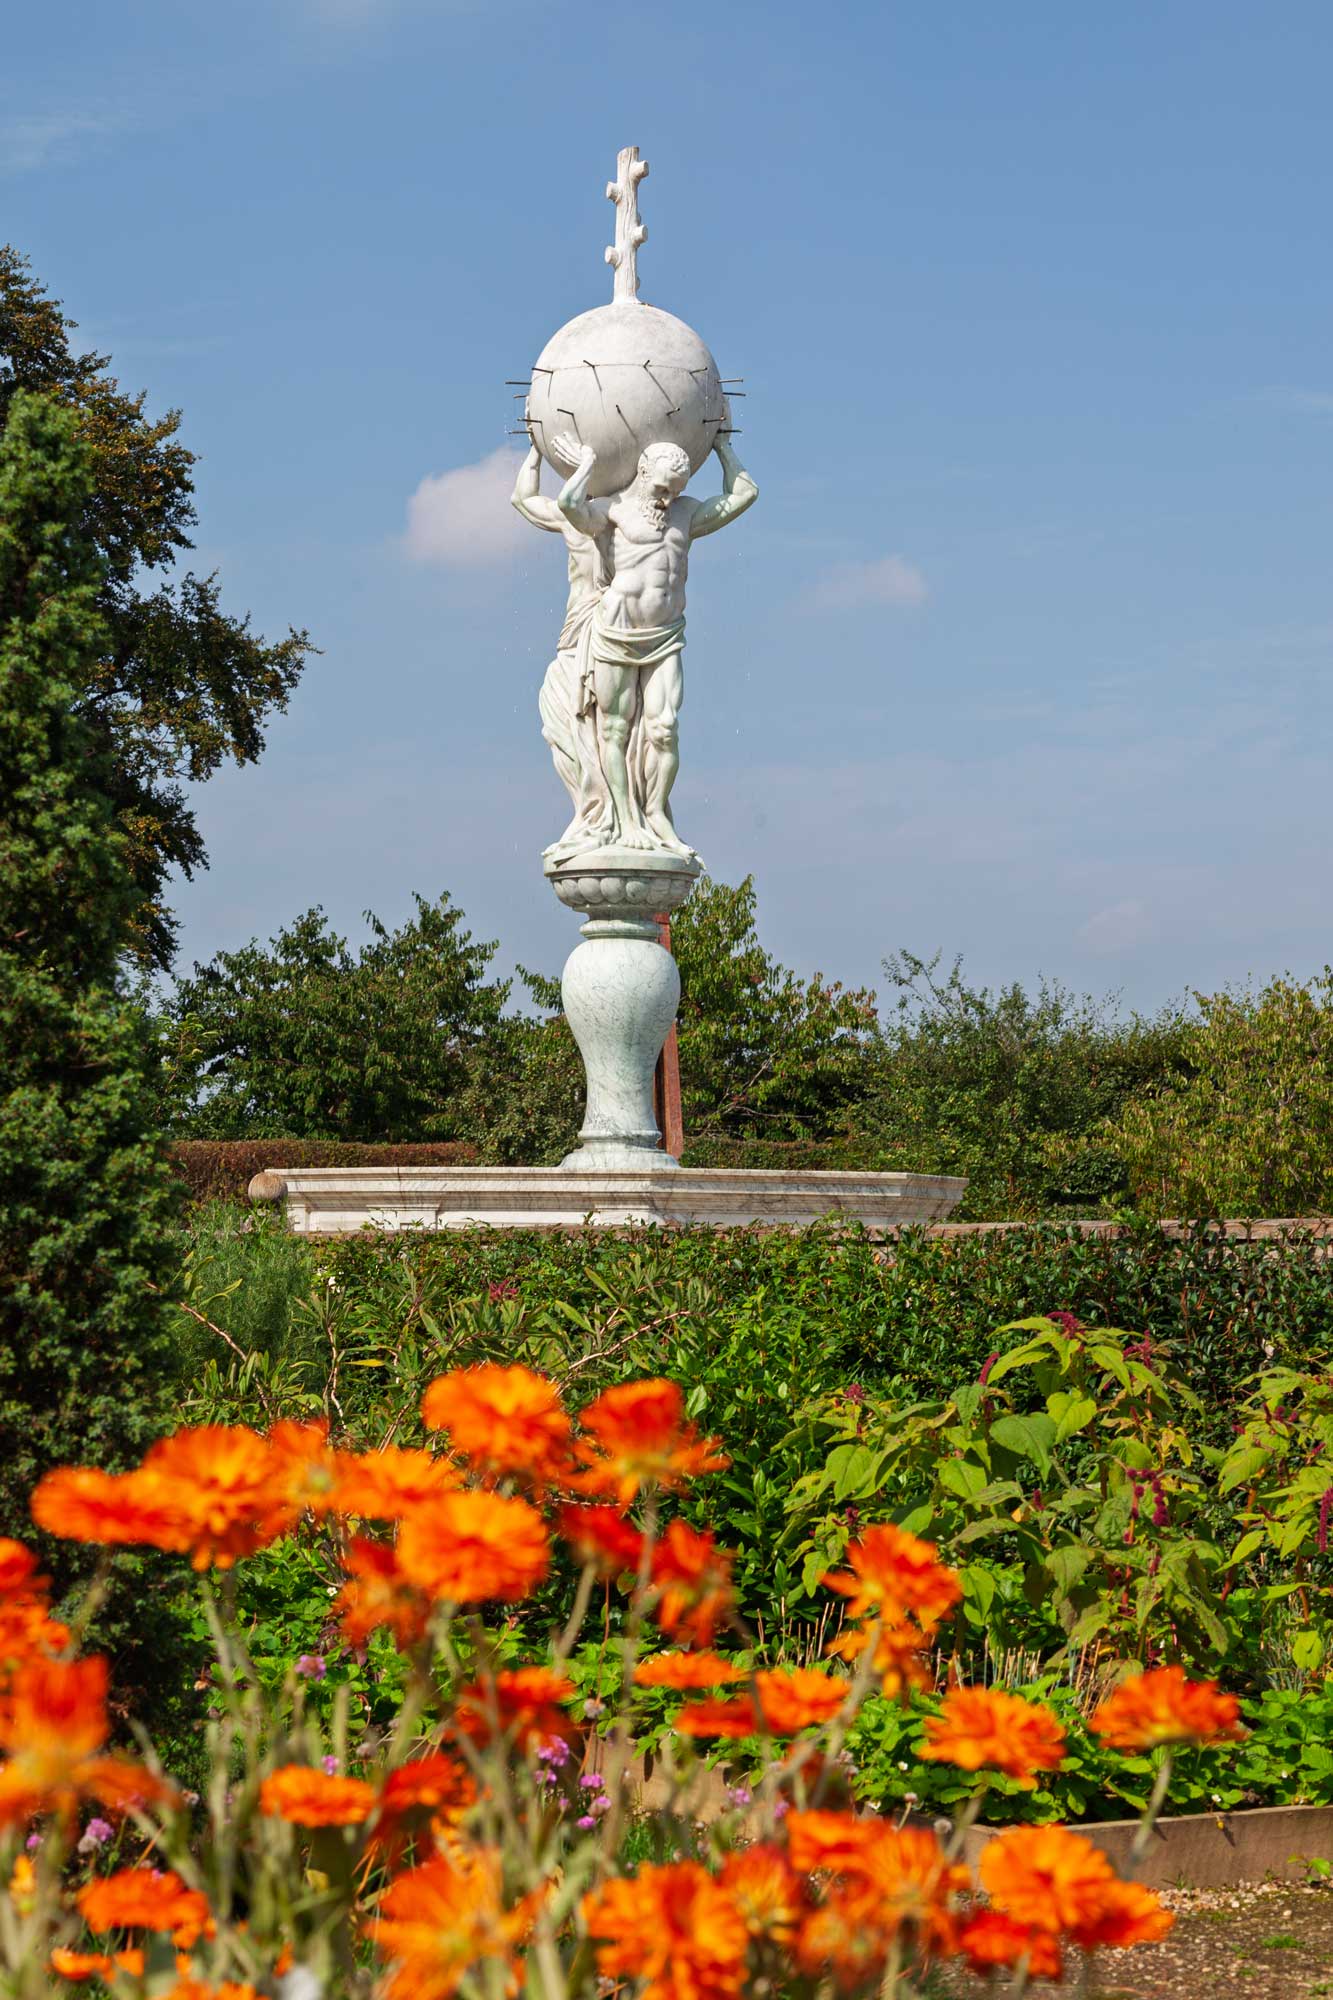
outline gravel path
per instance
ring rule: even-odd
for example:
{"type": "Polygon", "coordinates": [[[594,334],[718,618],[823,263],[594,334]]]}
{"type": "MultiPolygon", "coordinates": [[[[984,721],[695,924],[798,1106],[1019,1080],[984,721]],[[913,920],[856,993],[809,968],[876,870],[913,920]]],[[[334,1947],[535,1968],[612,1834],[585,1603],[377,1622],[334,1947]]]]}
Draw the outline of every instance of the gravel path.
{"type": "MultiPolygon", "coordinates": [[[[1124,1952],[1099,1954],[1090,1988],[1090,2000],[1284,2000],[1311,2000],[1311,1996],[1333,1996],[1333,1887],[1282,1883],[1245,1885],[1228,1891],[1163,1891],[1163,1898],[1177,1913],[1177,1922],[1166,1941],[1124,1952]]],[[[948,1988],[962,1999],[988,1992],[1000,2000],[1008,1989],[1004,1981],[985,1982],[965,1977],[948,1988]]],[[[1078,1967],[1071,1966],[1065,1988],[1042,1984],[1029,1989],[1031,2000],[1067,2000],[1078,1991],[1078,1967]]]]}

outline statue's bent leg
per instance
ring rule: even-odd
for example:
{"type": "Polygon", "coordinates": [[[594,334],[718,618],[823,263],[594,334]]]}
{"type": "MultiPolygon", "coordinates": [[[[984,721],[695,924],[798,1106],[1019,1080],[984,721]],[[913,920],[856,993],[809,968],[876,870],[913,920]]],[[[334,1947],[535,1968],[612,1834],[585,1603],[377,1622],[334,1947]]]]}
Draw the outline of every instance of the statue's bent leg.
{"type": "Polygon", "coordinates": [[[647,823],[660,841],[673,850],[688,855],[692,852],[677,834],[668,801],[679,769],[679,713],[684,695],[682,651],[677,651],[643,674],[644,727],[647,740],[644,813],[647,823]]]}

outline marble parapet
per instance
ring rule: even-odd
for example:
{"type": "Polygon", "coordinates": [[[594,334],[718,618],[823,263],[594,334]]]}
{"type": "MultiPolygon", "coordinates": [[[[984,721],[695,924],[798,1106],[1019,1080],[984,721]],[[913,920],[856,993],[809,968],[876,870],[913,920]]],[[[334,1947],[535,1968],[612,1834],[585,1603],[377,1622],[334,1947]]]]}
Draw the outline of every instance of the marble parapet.
{"type": "Polygon", "coordinates": [[[828,1218],[858,1223],[875,1232],[946,1220],[963,1195],[966,1180],[949,1176],[891,1173],[680,1168],[675,1171],[446,1167],[281,1168],[264,1171],[250,1185],[255,1198],[283,1201],[290,1229],[311,1236],[346,1235],[368,1228],[385,1231],[448,1229],[481,1226],[512,1229],[657,1224],[670,1227],[802,1227],[828,1218]]]}

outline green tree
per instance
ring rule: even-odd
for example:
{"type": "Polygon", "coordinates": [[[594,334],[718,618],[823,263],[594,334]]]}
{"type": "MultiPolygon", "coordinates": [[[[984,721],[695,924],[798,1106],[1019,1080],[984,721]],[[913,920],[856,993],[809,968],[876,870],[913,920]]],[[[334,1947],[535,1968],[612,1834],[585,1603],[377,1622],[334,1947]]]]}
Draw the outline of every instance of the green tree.
{"type": "Polygon", "coordinates": [[[859,1161],[871,1167],[967,1175],[970,1184],[959,1216],[969,1219],[1022,1219],[1058,1213],[1094,1214],[1124,1200],[1129,1186],[1124,1164],[1104,1126],[1127,1101],[1179,1071],[1183,1062],[1181,1015],[1170,1008],[1155,1018],[1118,1018],[1111,1007],[1042,980],[1034,997],[1016,983],[996,992],[967,984],[959,960],[941,977],[938,956],[928,962],[904,951],[884,961],[898,1000],[879,1053],[876,1077],[853,1116],[859,1161]]]}
{"type": "Polygon", "coordinates": [[[482,1056],[504,1040],[500,1022],[509,984],[485,978],[496,945],[476,942],[462,926],[462,914],[444,894],[434,904],[416,896],[416,916],[393,932],[368,912],[371,937],[356,954],[330,929],[322,910],[312,909],[263,947],[256,941],[238,952],[221,953],[176,986],[163,1033],[177,1071],[188,1068],[187,1106],[180,1126],[192,1136],[323,1138],[372,1141],[467,1138],[462,1094],[482,1056]],[[193,1048],[193,1061],[183,1065],[182,1047],[193,1048]]]}
{"type": "Polygon", "coordinates": [[[73,416],[38,397],[10,396],[0,443],[0,1116],[0,1519],[8,1533],[25,1531],[27,1491],[40,1471],[56,1461],[121,1463],[163,1425],[170,1350],[153,1286],[166,1276],[177,1191],[153,1137],[141,1022],[116,987],[125,924],[139,899],[110,792],[108,746],[87,722],[83,699],[105,653],[102,565],[88,523],[95,478],[73,416]]]}
{"type": "Polygon", "coordinates": [[[1108,1127],[1105,1140],[1123,1160],[1136,1201],[1146,1212],[1179,1217],[1272,1217],[1326,1214],[1333,1210],[1333,967],[1306,985],[1282,976],[1259,990],[1194,996],[1200,1013],[1183,1031],[1183,1072],[1158,1089],[1128,1101],[1108,1127]]]}
{"type": "Polygon", "coordinates": [[[88,742],[98,750],[104,788],[116,809],[138,895],[125,913],[126,937],[147,961],[164,967],[172,957],[174,926],[162,900],[165,878],[174,867],[189,878],[208,858],[184,785],[206,780],[228,758],[245,765],[261,754],[266,716],[284,708],[312,647],[303,631],[270,645],[221,607],[216,579],[187,573],[178,583],[147,583],[192,546],[194,455],[178,440],[179,412],[149,418],[144,394],[127,395],[107,371],[109,357],[71,347],[75,325],[31,276],[26,262],[12,247],[0,245],[0,425],[17,395],[36,391],[70,411],[87,453],[88,474],[78,525],[101,559],[95,597],[99,623],[98,656],[78,688],[77,704],[88,742]]]}
{"type": "Polygon", "coordinates": [[[820,1141],[836,1138],[844,1132],[848,1108],[866,1089],[870,1074],[869,1056],[879,1037],[874,992],[828,983],[818,974],[805,981],[773,959],[758,940],[754,880],[748,876],[736,888],[704,879],[673,923],[673,947],[682,980],[679,1031],[683,1115],[687,1146],[714,1140],[820,1141]]]}

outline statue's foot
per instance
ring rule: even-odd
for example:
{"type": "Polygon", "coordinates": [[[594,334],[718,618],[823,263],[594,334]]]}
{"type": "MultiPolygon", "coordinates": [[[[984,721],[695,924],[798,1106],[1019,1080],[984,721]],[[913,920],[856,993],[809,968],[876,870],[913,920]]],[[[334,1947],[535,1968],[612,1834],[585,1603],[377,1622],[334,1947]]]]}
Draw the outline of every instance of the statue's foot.
{"type": "Polygon", "coordinates": [[[681,857],[694,861],[698,858],[694,851],[680,839],[671,823],[659,816],[647,815],[648,824],[654,836],[653,844],[681,857]]]}
{"type": "Polygon", "coordinates": [[[642,828],[625,828],[615,839],[614,844],[618,847],[633,851],[654,851],[660,844],[652,833],[642,828]]]}

